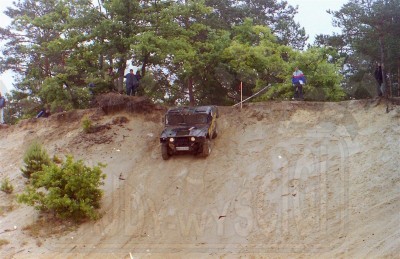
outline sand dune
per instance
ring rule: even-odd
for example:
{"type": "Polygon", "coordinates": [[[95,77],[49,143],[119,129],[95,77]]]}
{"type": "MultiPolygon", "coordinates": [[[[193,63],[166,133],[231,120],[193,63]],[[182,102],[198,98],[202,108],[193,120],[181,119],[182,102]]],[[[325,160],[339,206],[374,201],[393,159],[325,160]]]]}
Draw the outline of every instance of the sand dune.
{"type": "Polygon", "coordinates": [[[104,115],[95,110],[77,111],[63,115],[54,115],[47,119],[25,121],[17,125],[0,129],[0,168],[1,178],[8,176],[15,187],[15,194],[24,189],[24,180],[19,171],[25,149],[35,139],[39,139],[51,154],[73,154],[75,158],[85,160],[90,166],[100,162],[108,164],[104,171],[107,175],[102,211],[103,217],[96,222],[85,223],[78,228],[51,235],[41,234],[34,238],[23,228],[38,221],[38,213],[30,208],[16,203],[10,195],[0,194],[3,211],[0,216],[0,239],[8,240],[10,244],[2,245],[0,253],[6,257],[87,257],[128,258],[130,253],[135,256],[156,258],[177,257],[232,257],[245,256],[283,258],[333,257],[352,258],[381,257],[394,258],[400,256],[400,106],[387,106],[377,100],[332,103],[284,102],[257,103],[246,105],[243,110],[230,107],[220,107],[219,136],[214,140],[212,154],[207,159],[190,155],[174,156],[168,161],[162,161],[158,137],[162,129],[162,110],[144,114],[122,112],[104,115]],[[109,125],[107,129],[94,134],[83,134],[79,120],[85,115],[91,116],[98,125],[109,125]],[[126,124],[115,123],[115,119],[122,116],[129,118],[126,124]],[[119,180],[121,174],[125,180],[119,180]]]}

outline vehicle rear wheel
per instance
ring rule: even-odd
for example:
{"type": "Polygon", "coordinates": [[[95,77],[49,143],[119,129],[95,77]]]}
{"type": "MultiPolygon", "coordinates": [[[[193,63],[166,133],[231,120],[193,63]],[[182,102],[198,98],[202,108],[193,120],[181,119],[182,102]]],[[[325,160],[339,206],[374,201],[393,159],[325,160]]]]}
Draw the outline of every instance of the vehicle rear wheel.
{"type": "Polygon", "coordinates": [[[168,151],[168,146],[166,144],[162,144],[161,147],[162,158],[165,160],[168,160],[170,157],[170,155],[168,151]]]}
{"type": "Polygon", "coordinates": [[[208,137],[203,144],[202,156],[207,157],[211,152],[212,146],[211,141],[208,137]]]}

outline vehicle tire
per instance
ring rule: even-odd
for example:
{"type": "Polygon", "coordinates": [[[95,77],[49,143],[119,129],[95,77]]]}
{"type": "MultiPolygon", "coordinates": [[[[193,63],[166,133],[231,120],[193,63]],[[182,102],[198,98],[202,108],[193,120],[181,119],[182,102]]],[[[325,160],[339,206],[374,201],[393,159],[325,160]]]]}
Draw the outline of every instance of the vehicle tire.
{"type": "Polygon", "coordinates": [[[208,137],[203,144],[202,156],[205,157],[209,156],[209,155],[211,152],[212,146],[211,141],[208,137]]]}
{"type": "Polygon", "coordinates": [[[218,135],[218,128],[217,124],[215,124],[215,128],[213,134],[212,135],[212,139],[215,139],[218,135]]]}
{"type": "Polygon", "coordinates": [[[165,160],[168,160],[170,157],[170,155],[168,151],[168,146],[166,144],[162,144],[161,147],[162,158],[165,160]]]}

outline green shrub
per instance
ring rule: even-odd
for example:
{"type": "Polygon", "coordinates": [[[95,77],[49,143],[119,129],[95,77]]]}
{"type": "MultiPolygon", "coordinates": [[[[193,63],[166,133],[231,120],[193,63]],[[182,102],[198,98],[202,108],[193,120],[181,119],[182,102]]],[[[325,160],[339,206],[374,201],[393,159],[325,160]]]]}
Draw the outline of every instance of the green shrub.
{"type": "Polygon", "coordinates": [[[8,177],[7,177],[3,179],[1,183],[0,190],[8,194],[11,194],[13,192],[14,188],[10,181],[8,177]]]}
{"type": "Polygon", "coordinates": [[[82,121],[82,126],[85,133],[90,133],[92,129],[93,125],[92,126],[92,121],[86,116],[85,116],[82,121]]]}
{"type": "Polygon", "coordinates": [[[25,163],[24,168],[21,168],[22,173],[24,177],[29,178],[35,173],[43,171],[43,167],[49,165],[51,161],[49,156],[48,155],[46,150],[37,142],[33,142],[29,147],[26,152],[23,159],[24,163],[25,163]]]}
{"type": "Polygon", "coordinates": [[[44,168],[43,172],[38,177],[36,181],[28,185],[24,193],[18,196],[18,201],[30,205],[43,212],[48,212],[52,213],[57,217],[63,219],[73,219],[79,221],[87,218],[96,219],[100,216],[96,210],[100,207],[100,203],[103,193],[99,186],[104,184],[105,174],[103,174],[101,168],[106,165],[100,164],[92,168],[85,166],[81,160],[75,162],[72,156],[67,156],[67,160],[60,165],[52,163],[44,168]]]}

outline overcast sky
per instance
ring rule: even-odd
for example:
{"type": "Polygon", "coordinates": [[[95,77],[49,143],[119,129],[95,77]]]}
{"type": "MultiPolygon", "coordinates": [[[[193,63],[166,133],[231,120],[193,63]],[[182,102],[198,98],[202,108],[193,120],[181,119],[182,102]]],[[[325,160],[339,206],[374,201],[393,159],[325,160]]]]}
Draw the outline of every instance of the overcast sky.
{"type": "MultiPolygon", "coordinates": [[[[295,17],[295,20],[300,23],[301,26],[305,28],[307,34],[310,36],[309,43],[313,43],[315,35],[320,34],[331,34],[334,32],[340,32],[339,29],[332,26],[332,16],[326,13],[326,10],[330,9],[336,11],[340,9],[349,0],[286,0],[291,6],[299,6],[298,13],[295,17]]],[[[12,88],[13,79],[12,73],[7,72],[0,75],[0,91],[4,93],[6,87],[8,91],[12,88]]],[[[5,15],[3,13],[6,7],[11,7],[14,0],[1,0],[0,11],[0,26],[4,27],[10,22],[9,18],[5,15]]]]}
{"type": "Polygon", "coordinates": [[[294,6],[298,6],[298,13],[295,17],[295,20],[300,23],[301,26],[305,28],[306,32],[310,37],[308,41],[311,45],[314,41],[314,37],[319,34],[326,34],[330,35],[334,32],[338,33],[341,30],[332,26],[332,16],[325,11],[329,10],[338,11],[345,4],[350,0],[286,0],[290,5],[294,6]]]}
{"type": "MultiPolygon", "coordinates": [[[[12,82],[14,81],[12,77],[12,73],[11,72],[7,72],[0,75],[0,92],[3,94],[8,91],[12,88],[12,82]]],[[[6,9],[6,7],[8,7],[12,6],[12,4],[13,0],[1,0],[0,9],[0,26],[3,27],[10,23],[10,19],[3,13],[6,9]]],[[[1,42],[0,41],[0,46],[2,46],[1,42]]]]}

